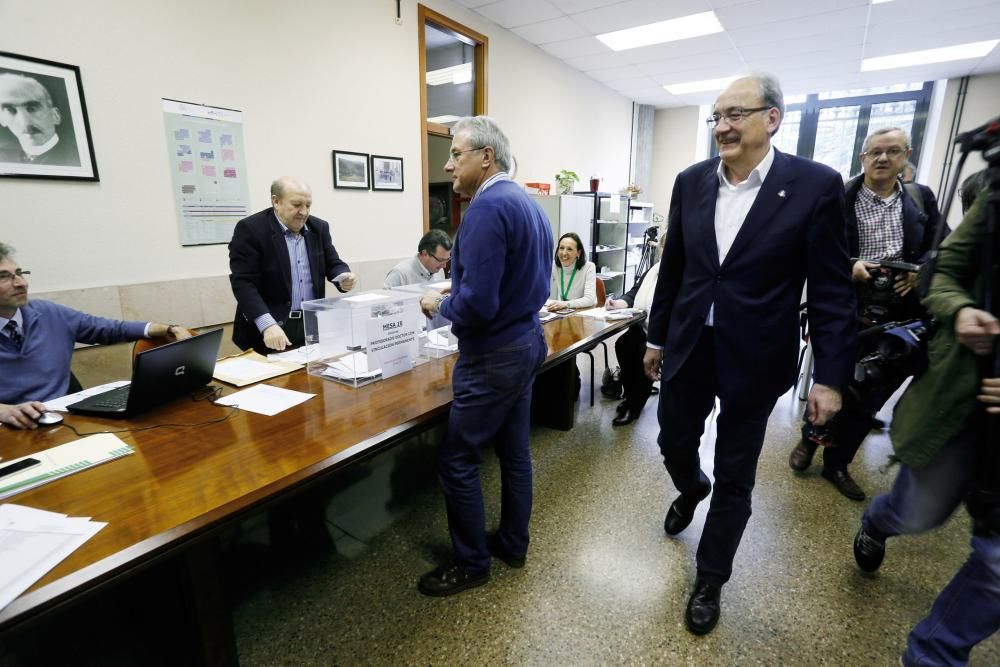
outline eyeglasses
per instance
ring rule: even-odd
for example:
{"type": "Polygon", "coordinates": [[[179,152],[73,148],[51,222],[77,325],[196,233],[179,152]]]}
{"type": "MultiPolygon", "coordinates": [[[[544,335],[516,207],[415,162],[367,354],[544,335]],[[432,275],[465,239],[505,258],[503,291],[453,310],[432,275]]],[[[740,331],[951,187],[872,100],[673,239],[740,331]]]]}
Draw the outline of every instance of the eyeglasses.
{"type": "Polygon", "coordinates": [[[861,157],[869,158],[876,161],[884,155],[891,159],[895,159],[898,158],[906,153],[906,149],[897,147],[893,147],[886,150],[877,149],[870,151],[863,152],[861,157]]]}
{"type": "Polygon", "coordinates": [[[451,150],[450,155],[450,160],[453,162],[457,162],[462,154],[469,152],[482,150],[488,147],[484,146],[479,146],[481,147],[472,148],[464,150],[451,150]]]}
{"type": "Polygon", "coordinates": [[[13,273],[6,271],[0,272],[0,284],[6,284],[11,282],[15,277],[22,278],[31,274],[30,270],[23,270],[19,268],[13,273]]]}
{"type": "Polygon", "coordinates": [[[705,121],[709,128],[715,128],[724,117],[729,125],[739,124],[751,114],[757,112],[769,110],[771,106],[762,106],[764,107],[751,108],[735,107],[727,110],[723,113],[714,113],[708,118],[705,121]]]}
{"type": "Polygon", "coordinates": [[[435,255],[431,254],[430,257],[437,262],[442,264],[446,264],[450,261],[450,257],[442,258],[438,257],[435,255]]]}

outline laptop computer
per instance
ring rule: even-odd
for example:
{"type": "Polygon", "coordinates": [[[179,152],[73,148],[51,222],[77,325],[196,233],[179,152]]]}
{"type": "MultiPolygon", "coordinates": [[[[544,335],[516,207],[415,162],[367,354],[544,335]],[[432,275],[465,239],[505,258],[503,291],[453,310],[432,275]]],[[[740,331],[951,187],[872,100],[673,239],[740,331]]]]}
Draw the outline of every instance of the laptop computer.
{"type": "Polygon", "coordinates": [[[67,406],[68,410],[73,413],[110,417],[131,417],[180,396],[205,386],[212,378],[222,338],[223,329],[214,329],[189,338],[172,342],[140,353],[135,357],[130,385],[124,386],[91,396],[67,406]]]}

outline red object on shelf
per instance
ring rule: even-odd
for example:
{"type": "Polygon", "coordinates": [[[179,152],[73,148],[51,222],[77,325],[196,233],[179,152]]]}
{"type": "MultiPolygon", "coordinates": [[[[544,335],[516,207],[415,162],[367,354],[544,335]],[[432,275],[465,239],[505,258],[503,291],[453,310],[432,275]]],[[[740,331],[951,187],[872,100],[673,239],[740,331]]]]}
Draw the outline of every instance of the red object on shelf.
{"type": "Polygon", "coordinates": [[[550,183],[545,183],[532,182],[528,183],[525,183],[526,188],[533,189],[537,192],[532,194],[550,195],[550,183]]]}

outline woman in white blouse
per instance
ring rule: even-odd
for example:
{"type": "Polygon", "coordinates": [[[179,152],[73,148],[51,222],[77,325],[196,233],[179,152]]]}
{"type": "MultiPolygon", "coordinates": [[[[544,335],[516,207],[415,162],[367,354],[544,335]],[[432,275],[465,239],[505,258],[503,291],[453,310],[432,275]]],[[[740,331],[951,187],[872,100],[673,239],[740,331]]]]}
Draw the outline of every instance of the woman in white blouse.
{"type": "Polygon", "coordinates": [[[581,239],[577,234],[570,232],[561,236],[554,257],[554,264],[550,280],[550,297],[545,306],[550,311],[556,311],[566,308],[589,308],[597,305],[596,290],[596,266],[591,262],[586,261],[586,255],[581,239]]]}

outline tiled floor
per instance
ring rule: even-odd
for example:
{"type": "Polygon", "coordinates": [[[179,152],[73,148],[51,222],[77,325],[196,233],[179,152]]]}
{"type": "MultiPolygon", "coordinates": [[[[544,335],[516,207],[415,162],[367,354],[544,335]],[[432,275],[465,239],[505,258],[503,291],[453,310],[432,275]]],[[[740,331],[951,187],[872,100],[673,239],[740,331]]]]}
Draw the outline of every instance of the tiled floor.
{"type": "MultiPolygon", "coordinates": [[[[876,576],[862,575],[854,564],[850,545],[864,504],[844,499],[818,473],[818,466],[799,476],[788,470],[787,454],[796,441],[801,404],[791,396],[781,399],[770,422],[754,495],[754,511],[735,564],[734,578],[723,590],[723,616],[716,631],[699,639],[684,630],[683,611],[694,573],[694,555],[708,503],[702,504],[692,525],[675,540],[664,536],[661,520],[673,492],[656,448],[655,396],[636,424],[618,429],[610,425],[615,403],[603,398],[591,409],[585,386],[572,432],[534,429],[535,499],[528,567],[518,571],[495,563],[491,584],[448,599],[429,599],[416,592],[416,578],[449,554],[444,507],[433,474],[434,434],[382,456],[353,472],[334,495],[327,512],[337,548],[292,560],[276,575],[258,563],[244,567],[234,594],[236,630],[241,662],[248,665],[302,664],[569,665],[613,664],[768,665],[894,665],[910,628],[925,614],[935,596],[966,557],[969,519],[960,512],[939,532],[890,541],[886,563],[876,576]]],[[[886,434],[872,434],[852,470],[870,496],[888,489],[895,471],[879,472],[891,449],[886,434]]],[[[489,517],[495,522],[499,509],[496,459],[489,455],[482,471],[489,517]]],[[[1000,665],[1000,639],[996,635],[973,652],[973,665],[1000,665]]],[[[703,461],[712,461],[711,432],[703,444],[703,461]]],[[[251,530],[240,539],[245,543],[264,538],[251,530]]],[[[241,571],[234,555],[230,571],[241,571]]]]}

